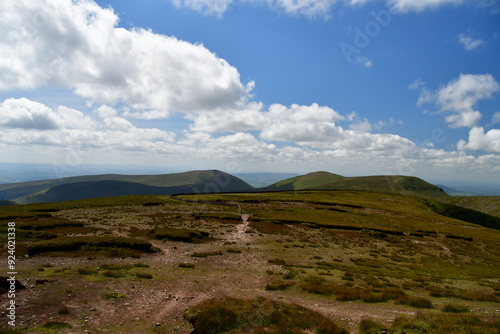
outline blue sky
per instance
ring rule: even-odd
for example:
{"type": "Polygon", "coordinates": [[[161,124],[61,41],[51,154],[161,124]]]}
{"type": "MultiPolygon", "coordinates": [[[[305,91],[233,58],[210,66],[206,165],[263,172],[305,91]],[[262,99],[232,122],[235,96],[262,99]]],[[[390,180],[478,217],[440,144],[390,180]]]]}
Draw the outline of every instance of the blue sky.
{"type": "Polygon", "coordinates": [[[301,173],[324,170],[345,175],[408,174],[443,183],[459,180],[500,185],[500,5],[498,1],[436,0],[148,0],[85,1],[49,0],[37,4],[27,0],[6,0],[0,6],[0,162],[30,162],[54,164],[70,171],[83,164],[143,165],[166,171],[216,168],[231,172],[286,172],[301,173]]]}

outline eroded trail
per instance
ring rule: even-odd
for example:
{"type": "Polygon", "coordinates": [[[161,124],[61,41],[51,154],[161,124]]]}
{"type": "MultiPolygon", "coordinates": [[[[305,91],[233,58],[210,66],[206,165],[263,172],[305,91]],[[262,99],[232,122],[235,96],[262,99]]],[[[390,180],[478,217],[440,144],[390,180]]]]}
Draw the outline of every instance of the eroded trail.
{"type": "Polygon", "coordinates": [[[249,227],[249,221],[250,215],[248,214],[241,214],[241,217],[242,223],[237,225],[236,228],[236,232],[232,234],[229,240],[235,242],[248,242],[250,238],[248,233],[245,233],[248,231],[249,227]]]}

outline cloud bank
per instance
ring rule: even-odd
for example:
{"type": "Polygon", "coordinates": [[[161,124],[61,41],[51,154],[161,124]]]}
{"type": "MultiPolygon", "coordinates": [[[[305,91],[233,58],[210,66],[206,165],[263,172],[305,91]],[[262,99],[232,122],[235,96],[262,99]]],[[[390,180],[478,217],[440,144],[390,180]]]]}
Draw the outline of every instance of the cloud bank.
{"type": "Polygon", "coordinates": [[[252,82],[243,85],[236,69],[200,44],[193,44],[143,29],[128,30],[117,27],[119,17],[109,8],[102,8],[93,1],[50,0],[44,1],[0,1],[0,91],[30,90],[49,85],[72,89],[76,95],[89,99],[92,103],[123,104],[142,112],[142,117],[149,118],[148,109],[154,114],[160,112],[187,112],[225,108],[237,108],[244,103],[253,86],[252,82]]]}

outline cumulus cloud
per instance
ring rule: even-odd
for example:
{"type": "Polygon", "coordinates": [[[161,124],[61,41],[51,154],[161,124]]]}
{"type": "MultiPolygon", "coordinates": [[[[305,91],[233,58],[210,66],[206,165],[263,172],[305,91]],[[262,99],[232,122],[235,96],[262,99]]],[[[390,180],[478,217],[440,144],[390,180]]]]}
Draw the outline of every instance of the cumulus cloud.
{"type": "Polygon", "coordinates": [[[158,143],[168,143],[173,141],[175,134],[154,128],[139,128],[133,125],[127,120],[120,116],[116,110],[108,106],[103,105],[94,110],[91,116],[85,114],[80,111],[62,106],[55,109],[50,108],[45,105],[25,98],[20,99],[8,99],[0,103],[0,112],[1,118],[0,125],[2,135],[0,139],[0,143],[17,146],[42,145],[66,147],[67,148],[84,146],[94,148],[104,148],[129,149],[133,147],[147,149],[158,143]]]}
{"type": "MultiPolygon", "coordinates": [[[[74,1],[68,0],[49,0],[42,2],[26,0],[0,2],[0,91],[33,89],[48,85],[55,85],[72,89],[77,95],[87,98],[94,103],[114,105],[122,103],[136,110],[154,110],[158,116],[165,116],[167,111],[188,112],[221,108],[235,108],[244,103],[253,84],[242,85],[238,70],[200,44],[192,44],[173,37],[156,34],[148,30],[140,29],[127,30],[117,27],[119,17],[109,8],[103,8],[91,0],[74,1]]],[[[138,117],[151,118],[155,113],[144,113],[138,117]]]]}
{"type": "Polygon", "coordinates": [[[57,117],[54,111],[42,104],[30,101],[27,99],[23,98],[18,100],[14,99],[10,99],[3,101],[0,105],[0,113],[1,117],[0,121],[0,125],[9,128],[19,129],[54,130],[59,128],[57,117]]]}
{"type": "Polygon", "coordinates": [[[416,145],[409,140],[396,135],[386,134],[373,134],[369,132],[374,128],[380,129],[398,123],[394,120],[377,122],[373,127],[366,119],[359,119],[355,113],[345,116],[326,106],[320,106],[314,103],[308,106],[294,104],[288,107],[280,104],[272,104],[267,110],[263,110],[263,105],[255,103],[247,110],[241,111],[227,111],[221,114],[201,114],[187,116],[194,122],[189,129],[194,132],[214,133],[254,131],[259,139],[266,142],[280,142],[295,146],[297,145],[303,148],[343,150],[343,149],[359,151],[368,150],[379,151],[409,149],[416,145]],[[340,121],[351,121],[348,131],[336,123],[340,121]]]}
{"type": "Polygon", "coordinates": [[[452,81],[435,92],[422,88],[420,97],[417,103],[420,106],[425,103],[433,102],[439,107],[441,112],[451,112],[445,118],[450,127],[454,128],[461,127],[474,127],[482,116],[480,112],[473,109],[476,104],[482,100],[491,98],[496,93],[500,91],[500,85],[491,74],[477,75],[465,74],[461,74],[458,79],[452,81]]]}
{"type": "Polygon", "coordinates": [[[193,131],[212,132],[218,133],[225,132],[237,132],[261,129],[264,125],[265,121],[265,117],[262,112],[263,104],[261,103],[252,102],[247,105],[245,109],[241,110],[223,110],[213,113],[201,113],[188,115],[187,118],[193,121],[189,129],[193,131]]]}
{"type": "Polygon", "coordinates": [[[468,142],[461,140],[457,146],[459,150],[482,150],[488,152],[496,153],[500,153],[500,129],[491,129],[485,133],[484,128],[480,127],[475,127],[470,130],[468,142]]]}
{"type": "Polygon", "coordinates": [[[485,42],[481,39],[475,39],[471,36],[466,35],[461,33],[458,37],[460,42],[467,51],[471,51],[485,44],[485,42]]]}

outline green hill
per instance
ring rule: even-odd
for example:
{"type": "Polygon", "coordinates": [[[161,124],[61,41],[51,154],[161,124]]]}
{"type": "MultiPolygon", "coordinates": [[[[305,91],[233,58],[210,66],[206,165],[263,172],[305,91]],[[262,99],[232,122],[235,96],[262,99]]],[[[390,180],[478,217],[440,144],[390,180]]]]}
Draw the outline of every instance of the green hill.
{"type": "Polygon", "coordinates": [[[242,192],[255,190],[254,188],[238,178],[226,173],[216,170],[194,171],[182,173],[155,175],[128,175],[110,174],[75,177],[0,185],[0,200],[12,200],[22,203],[36,203],[111,196],[136,195],[151,195],[189,192],[199,193],[232,192],[237,191],[242,192]]]}
{"type": "Polygon", "coordinates": [[[474,196],[460,197],[450,197],[445,200],[446,203],[457,205],[466,208],[482,212],[491,216],[500,217],[500,196],[474,196]]]}
{"type": "Polygon", "coordinates": [[[363,177],[346,177],[326,172],[315,172],[281,181],[270,186],[262,189],[266,191],[281,191],[304,190],[351,190],[362,191],[383,192],[414,196],[422,196],[439,198],[448,196],[442,189],[423,180],[416,177],[393,175],[367,176],[363,177]]]}

